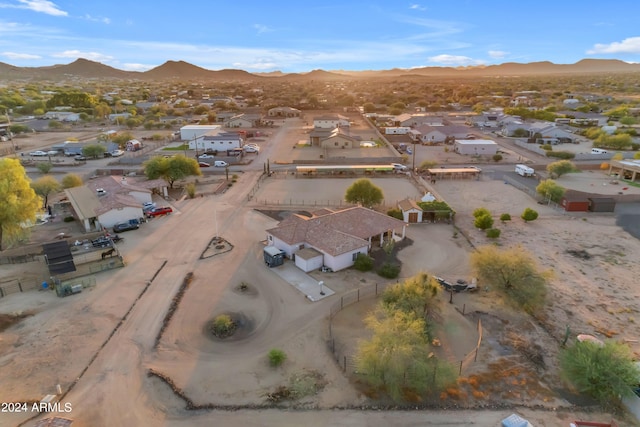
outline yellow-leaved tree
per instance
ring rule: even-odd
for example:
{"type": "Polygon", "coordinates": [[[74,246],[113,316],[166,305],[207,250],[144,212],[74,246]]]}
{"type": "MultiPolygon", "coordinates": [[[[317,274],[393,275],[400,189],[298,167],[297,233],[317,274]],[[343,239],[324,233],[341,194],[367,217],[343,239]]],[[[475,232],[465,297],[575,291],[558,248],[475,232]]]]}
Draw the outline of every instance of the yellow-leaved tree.
{"type": "Polygon", "coordinates": [[[3,243],[6,239],[16,235],[22,230],[21,224],[30,221],[35,222],[36,214],[41,207],[42,202],[31,186],[30,181],[23,167],[17,159],[4,158],[6,159],[0,159],[0,250],[4,249],[3,243]]]}

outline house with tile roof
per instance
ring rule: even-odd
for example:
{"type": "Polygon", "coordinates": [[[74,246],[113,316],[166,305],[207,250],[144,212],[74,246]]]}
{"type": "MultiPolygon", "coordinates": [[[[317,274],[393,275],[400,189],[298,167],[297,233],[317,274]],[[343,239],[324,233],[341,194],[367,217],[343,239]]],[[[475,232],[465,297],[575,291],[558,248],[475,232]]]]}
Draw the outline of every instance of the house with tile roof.
{"type": "Polygon", "coordinates": [[[388,239],[400,240],[404,238],[407,224],[390,216],[362,207],[353,207],[337,211],[326,209],[315,213],[310,217],[294,214],[279,223],[277,227],[267,230],[267,244],[274,246],[285,252],[286,256],[295,261],[298,252],[310,248],[314,250],[302,252],[304,263],[295,263],[300,267],[313,268],[321,261],[321,265],[329,267],[335,272],[352,266],[359,253],[368,254],[373,245],[381,245],[388,239]]]}
{"type": "Polygon", "coordinates": [[[112,227],[117,223],[141,218],[143,217],[142,204],[146,202],[152,202],[152,191],[166,192],[167,183],[162,179],[150,180],[142,179],[136,180],[132,177],[110,176],[104,176],[92,180],[83,186],[66,189],[65,192],[73,210],[75,216],[82,224],[86,232],[94,231],[112,227]]]}

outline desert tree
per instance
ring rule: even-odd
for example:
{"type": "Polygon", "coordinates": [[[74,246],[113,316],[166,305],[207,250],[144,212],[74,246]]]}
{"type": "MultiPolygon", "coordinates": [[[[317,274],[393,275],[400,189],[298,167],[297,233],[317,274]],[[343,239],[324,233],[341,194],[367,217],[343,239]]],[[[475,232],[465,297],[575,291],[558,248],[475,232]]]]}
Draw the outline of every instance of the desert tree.
{"type": "Polygon", "coordinates": [[[547,287],[547,282],[550,277],[550,272],[540,271],[533,258],[524,248],[518,246],[502,250],[492,245],[479,247],[471,256],[471,263],[477,277],[481,282],[494,287],[508,301],[517,307],[531,313],[543,306],[545,302],[547,287]]]}
{"type": "Polygon", "coordinates": [[[484,215],[477,216],[474,221],[474,226],[479,229],[481,230],[485,230],[490,229],[493,225],[494,221],[492,217],[489,215],[484,214],[484,215]]]}
{"type": "Polygon", "coordinates": [[[534,221],[534,220],[538,218],[539,215],[537,211],[528,207],[527,208],[526,207],[521,215],[521,218],[526,222],[534,221]]]}
{"type": "Polygon", "coordinates": [[[426,319],[431,315],[433,311],[437,310],[438,302],[437,296],[440,290],[440,286],[434,278],[428,274],[423,272],[416,275],[408,279],[401,283],[396,283],[385,290],[382,296],[382,306],[387,310],[400,310],[414,314],[418,317],[426,319]]]}
{"type": "Polygon", "coordinates": [[[169,185],[171,189],[176,181],[191,176],[198,176],[202,175],[198,162],[194,159],[188,158],[183,155],[177,155],[169,158],[161,156],[154,156],[143,164],[144,168],[144,172],[148,179],[152,179],[163,178],[169,185]]]}
{"type": "Polygon", "coordinates": [[[83,185],[83,181],[81,177],[78,175],[74,173],[67,173],[62,177],[61,182],[62,186],[64,189],[76,187],[83,185]]]}
{"type": "Polygon", "coordinates": [[[553,201],[557,203],[561,200],[564,195],[565,191],[564,187],[558,185],[555,181],[550,179],[540,181],[536,188],[536,192],[541,196],[548,200],[553,201]]]}
{"type": "Polygon", "coordinates": [[[41,162],[37,164],[37,168],[41,173],[46,174],[50,172],[53,166],[54,165],[50,162],[49,161],[45,162],[41,162]]]}
{"type": "Polygon", "coordinates": [[[560,364],[563,377],[573,385],[578,392],[586,394],[597,400],[602,406],[608,409],[620,409],[621,398],[633,395],[633,387],[637,386],[640,375],[640,368],[636,365],[632,351],[627,344],[610,341],[606,341],[602,344],[596,342],[586,341],[581,342],[576,341],[574,345],[563,349],[560,355],[560,364]]]}
{"type": "Polygon", "coordinates": [[[21,224],[28,221],[35,221],[36,215],[41,206],[41,200],[30,185],[30,182],[23,167],[17,159],[4,158],[0,160],[0,251],[4,248],[3,243],[5,239],[19,234],[21,230],[21,224]]]}
{"type": "Polygon", "coordinates": [[[91,145],[87,145],[82,148],[82,154],[86,157],[95,159],[103,157],[104,153],[106,152],[106,148],[102,145],[98,144],[89,144],[91,145]]]}
{"type": "Polygon", "coordinates": [[[357,369],[365,381],[375,388],[384,390],[394,401],[401,401],[407,391],[423,395],[428,392],[435,393],[455,381],[455,372],[451,365],[433,356],[425,331],[425,321],[411,312],[379,309],[365,318],[365,325],[373,332],[370,339],[360,341],[356,355],[357,369]]]}
{"type": "Polygon", "coordinates": [[[370,180],[364,178],[355,181],[351,186],[347,188],[345,195],[345,200],[350,203],[357,203],[366,207],[370,207],[381,203],[384,197],[381,189],[373,184],[370,180]]]}
{"type": "Polygon", "coordinates": [[[44,207],[48,206],[48,199],[49,195],[56,192],[60,190],[61,186],[59,182],[51,175],[45,175],[32,182],[31,186],[35,192],[38,196],[42,197],[44,207]]]}
{"type": "Polygon", "coordinates": [[[481,207],[474,209],[473,213],[474,218],[477,218],[484,215],[491,216],[491,213],[487,208],[481,207]]]}
{"type": "Polygon", "coordinates": [[[578,170],[574,163],[568,160],[558,160],[560,161],[553,162],[547,165],[546,169],[550,176],[556,178],[568,173],[577,172],[578,170]]]}

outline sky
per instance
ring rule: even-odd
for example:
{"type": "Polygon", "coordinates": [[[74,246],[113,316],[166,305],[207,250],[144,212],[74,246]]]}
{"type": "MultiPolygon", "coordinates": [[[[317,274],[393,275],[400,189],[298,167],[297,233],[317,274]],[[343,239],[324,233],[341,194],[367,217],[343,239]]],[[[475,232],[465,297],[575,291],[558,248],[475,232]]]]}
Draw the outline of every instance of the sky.
{"type": "Polygon", "coordinates": [[[168,60],[182,60],[209,70],[240,69],[250,72],[308,72],[316,69],[357,71],[434,66],[471,66],[518,62],[550,61],[559,64],[570,64],[585,58],[617,59],[632,63],[640,62],[640,1],[620,0],[612,4],[600,1],[536,1],[424,0],[420,2],[342,0],[295,1],[291,0],[194,1],[50,0],[0,0],[0,61],[20,67],[35,67],[70,63],[81,57],[123,70],[145,71],[161,65],[168,60]]]}

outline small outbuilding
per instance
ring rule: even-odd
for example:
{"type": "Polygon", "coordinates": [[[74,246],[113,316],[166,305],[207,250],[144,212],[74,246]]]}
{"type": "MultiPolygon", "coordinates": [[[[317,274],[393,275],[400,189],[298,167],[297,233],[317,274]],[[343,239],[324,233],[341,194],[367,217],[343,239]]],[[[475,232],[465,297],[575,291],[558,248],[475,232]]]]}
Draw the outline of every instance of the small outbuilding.
{"type": "Polygon", "coordinates": [[[402,211],[403,217],[403,221],[407,223],[421,223],[423,220],[423,211],[417,203],[413,200],[408,198],[398,202],[398,208],[402,211]]]}
{"type": "Polygon", "coordinates": [[[567,192],[563,198],[562,198],[560,203],[564,210],[568,212],[587,212],[589,209],[589,200],[586,196],[578,194],[567,192]]]}
{"type": "Polygon", "coordinates": [[[464,155],[487,155],[492,156],[496,154],[498,150],[498,144],[491,140],[456,140],[454,143],[454,152],[464,155]]]}
{"type": "Polygon", "coordinates": [[[592,198],[588,198],[589,204],[588,210],[591,212],[614,212],[615,210],[616,202],[614,198],[602,197],[594,197],[592,198]]]}

